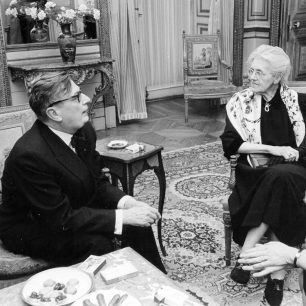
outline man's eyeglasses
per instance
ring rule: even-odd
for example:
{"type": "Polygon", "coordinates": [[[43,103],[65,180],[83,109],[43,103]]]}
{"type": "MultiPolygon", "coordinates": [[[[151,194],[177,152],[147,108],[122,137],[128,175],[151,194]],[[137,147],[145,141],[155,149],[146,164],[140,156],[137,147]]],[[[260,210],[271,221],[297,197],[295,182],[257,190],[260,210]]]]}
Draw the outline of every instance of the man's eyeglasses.
{"type": "Polygon", "coordinates": [[[78,102],[79,103],[81,103],[81,97],[82,93],[80,90],[78,93],[68,98],[60,100],[54,101],[51,103],[50,103],[48,107],[51,107],[58,103],[70,100],[74,100],[78,102]]]}

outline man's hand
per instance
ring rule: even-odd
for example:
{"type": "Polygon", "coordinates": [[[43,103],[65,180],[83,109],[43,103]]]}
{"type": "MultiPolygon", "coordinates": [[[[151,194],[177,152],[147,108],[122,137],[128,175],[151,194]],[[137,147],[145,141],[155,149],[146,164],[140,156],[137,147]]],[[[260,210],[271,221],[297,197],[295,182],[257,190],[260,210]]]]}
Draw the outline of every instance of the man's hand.
{"type": "Polygon", "coordinates": [[[288,246],[280,242],[270,242],[263,245],[258,244],[253,248],[246,251],[240,254],[240,259],[237,261],[243,265],[243,269],[251,271],[259,271],[255,273],[254,272],[253,276],[260,277],[276,271],[284,269],[287,265],[292,264],[295,255],[297,251],[296,249],[288,246]]]}
{"type": "Polygon", "coordinates": [[[161,217],[158,211],[154,208],[143,202],[132,199],[135,201],[130,201],[127,203],[125,203],[125,207],[123,210],[123,224],[127,224],[137,226],[149,226],[154,223],[158,221],[161,217]]]}
{"type": "Polygon", "coordinates": [[[128,208],[138,207],[143,205],[147,205],[147,204],[141,201],[136,200],[134,197],[129,196],[128,195],[124,205],[124,209],[130,209],[128,208]]]}

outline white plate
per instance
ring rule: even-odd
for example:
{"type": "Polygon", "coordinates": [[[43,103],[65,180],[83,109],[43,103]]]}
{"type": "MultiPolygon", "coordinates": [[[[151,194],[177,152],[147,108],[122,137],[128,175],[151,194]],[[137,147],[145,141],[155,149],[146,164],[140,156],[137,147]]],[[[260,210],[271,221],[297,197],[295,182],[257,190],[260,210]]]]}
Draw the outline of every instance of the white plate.
{"type": "MultiPolygon", "coordinates": [[[[65,267],[60,267],[46,270],[36,274],[30,278],[28,280],[23,288],[22,293],[22,299],[27,303],[34,306],[38,306],[46,305],[50,306],[57,305],[66,305],[72,303],[84,295],[88,293],[92,289],[93,285],[93,281],[90,275],[80,270],[75,268],[65,267]],[[76,290],[76,294],[63,293],[68,297],[60,302],[56,302],[54,297],[51,298],[51,302],[43,302],[38,299],[30,297],[33,291],[39,293],[40,290],[45,290],[44,282],[50,279],[53,280],[57,283],[61,283],[66,285],[69,280],[74,279],[78,279],[78,283],[79,284],[75,285],[76,290]]],[[[59,292],[63,292],[63,290],[53,290],[53,287],[50,287],[52,293],[55,294],[59,292]]]]}
{"type": "MultiPolygon", "coordinates": [[[[119,294],[121,296],[127,293],[127,292],[119,290],[112,288],[113,289],[103,290],[98,290],[88,294],[84,296],[72,304],[72,306],[84,306],[83,303],[84,300],[88,299],[93,303],[97,305],[98,305],[97,299],[96,298],[99,293],[103,294],[106,302],[107,306],[115,294],[119,294]]],[[[128,293],[128,297],[122,302],[121,306],[141,306],[141,303],[133,296],[129,294],[128,293]]]]}
{"type": "Polygon", "coordinates": [[[112,140],[114,141],[110,141],[107,146],[110,148],[115,149],[121,149],[127,146],[128,142],[124,140],[112,140]]]}

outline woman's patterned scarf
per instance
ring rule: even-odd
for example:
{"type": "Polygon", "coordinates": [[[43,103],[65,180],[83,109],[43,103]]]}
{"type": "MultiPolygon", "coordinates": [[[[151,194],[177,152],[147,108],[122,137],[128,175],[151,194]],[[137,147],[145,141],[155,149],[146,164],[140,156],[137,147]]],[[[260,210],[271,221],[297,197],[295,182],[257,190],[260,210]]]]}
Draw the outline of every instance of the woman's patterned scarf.
{"type": "MultiPolygon", "coordinates": [[[[228,117],[232,124],[244,141],[260,144],[262,143],[260,127],[261,113],[261,95],[255,94],[249,88],[235,94],[229,101],[226,106],[227,113],[228,117]]],[[[298,93],[285,85],[280,87],[280,95],[282,100],[286,107],[295,136],[297,146],[299,146],[303,140],[305,135],[305,125],[301,111],[298,102],[298,93]]]]}

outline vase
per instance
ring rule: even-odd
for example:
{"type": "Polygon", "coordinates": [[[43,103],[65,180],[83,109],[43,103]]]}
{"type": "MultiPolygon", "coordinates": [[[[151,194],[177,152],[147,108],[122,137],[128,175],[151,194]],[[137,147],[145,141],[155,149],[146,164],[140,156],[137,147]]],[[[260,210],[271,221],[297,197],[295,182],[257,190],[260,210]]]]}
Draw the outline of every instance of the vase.
{"type": "Polygon", "coordinates": [[[97,38],[97,34],[96,21],[93,16],[86,15],[83,17],[84,31],[85,35],[85,39],[95,39],[97,38]]]}
{"type": "Polygon", "coordinates": [[[71,32],[71,24],[60,24],[62,32],[58,37],[57,41],[59,46],[61,56],[64,63],[73,63],[75,62],[76,50],[76,37],[73,36],[71,32]]]}
{"type": "Polygon", "coordinates": [[[34,26],[35,26],[35,22],[34,21],[31,17],[24,14],[19,14],[18,17],[19,21],[21,38],[22,42],[20,42],[25,44],[33,42],[31,40],[30,33],[34,26]]]}
{"type": "Polygon", "coordinates": [[[44,20],[36,20],[34,24],[34,27],[31,29],[30,34],[31,42],[38,42],[40,43],[49,41],[49,31],[48,24],[45,23],[44,20]]]}

